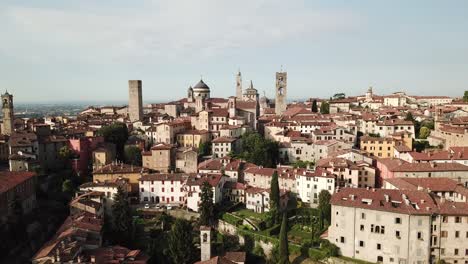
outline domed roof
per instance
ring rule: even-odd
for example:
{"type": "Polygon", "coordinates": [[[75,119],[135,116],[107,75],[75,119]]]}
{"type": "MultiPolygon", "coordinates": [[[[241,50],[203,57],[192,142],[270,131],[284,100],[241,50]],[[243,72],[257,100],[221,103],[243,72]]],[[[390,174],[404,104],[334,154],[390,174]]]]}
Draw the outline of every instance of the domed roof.
{"type": "Polygon", "coordinates": [[[204,80],[200,80],[193,88],[195,89],[193,90],[208,90],[210,89],[207,84],[202,81],[204,80]]]}

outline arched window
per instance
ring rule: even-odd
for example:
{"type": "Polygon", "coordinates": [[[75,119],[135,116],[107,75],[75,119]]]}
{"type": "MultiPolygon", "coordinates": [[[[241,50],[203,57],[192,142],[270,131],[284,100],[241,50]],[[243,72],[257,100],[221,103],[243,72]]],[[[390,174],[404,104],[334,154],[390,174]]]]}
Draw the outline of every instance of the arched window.
{"type": "Polygon", "coordinates": [[[208,238],[206,233],[204,233],[203,236],[203,242],[207,242],[208,239],[206,238],[208,238]]]}

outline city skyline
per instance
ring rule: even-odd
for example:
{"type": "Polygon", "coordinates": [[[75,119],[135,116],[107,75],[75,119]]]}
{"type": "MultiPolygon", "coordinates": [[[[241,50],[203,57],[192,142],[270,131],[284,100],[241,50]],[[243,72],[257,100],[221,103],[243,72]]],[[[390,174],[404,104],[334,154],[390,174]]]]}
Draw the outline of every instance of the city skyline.
{"type": "Polygon", "coordinates": [[[262,96],[264,91],[269,98],[274,98],[275,72],[283,68],[289,75],[289,99],[305,99],[309,97],[327,98],[342,91],[348,95],[362,95],[370,85],[376,94],[388,94],[399,91],[417,95],[444,95],[459,97],[467,86],[468,39],[466,33],[468,21],[463,12],[468,4],[463,1],[452,1],[449,5],[432,1],[377,3],[370,1],[354,3],[290,1],[286,7],[278,1],[239,1],[232,3],[213,1],[146,1],[131,4],[123,1],[96,3],[85,1],[78,4],[55,1],[32,2],[6,0],[1,4],[0,19],[5,28],[0,47],[0,69],[4,74],[0,82],[0,89],[12,91],[17,103],[38,102],[59,102],[70,101],[69,95],[73,92],[73,101],[86,102],[101,98],[109,102],[125,102],[128,96],[127,81],[131,79],[143,80],[143,101],[148,102],[175,100],[185,97],[188,86],[198,83],[201,74],[215,97],[226,97],[235,94],[235,74],[240,67],[245,88],[251,79],[262,96]]]}

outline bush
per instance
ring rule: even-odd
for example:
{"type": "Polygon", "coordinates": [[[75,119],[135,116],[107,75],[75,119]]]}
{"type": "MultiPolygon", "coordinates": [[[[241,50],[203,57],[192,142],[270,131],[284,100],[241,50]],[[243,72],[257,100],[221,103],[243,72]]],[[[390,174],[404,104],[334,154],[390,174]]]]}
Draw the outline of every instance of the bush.
{"type": "Polygon", "coordinates": [[[335,257],[339,255],[339,249],[338,247],[327,240],[323,240],[320,247],[322,251],[326,254],[326,257],[335,257]]]}

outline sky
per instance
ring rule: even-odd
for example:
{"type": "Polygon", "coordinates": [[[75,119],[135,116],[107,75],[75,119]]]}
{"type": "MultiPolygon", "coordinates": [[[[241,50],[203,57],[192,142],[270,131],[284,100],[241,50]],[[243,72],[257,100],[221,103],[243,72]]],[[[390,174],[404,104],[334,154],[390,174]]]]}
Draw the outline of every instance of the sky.
{"type": "Polygon", "coordinates": [[[311,97],[327,98],[340,91],[348,95],[364,94],[368,87],[372,85],[375,94],[388,94],[402,90],[408,94],[461,96],[468,86],[468,1],[396,0],[389,1],[373,0],[302,0],[238,0],[234,1],[214,0],[111,0],[43,0],[39,1],[0,0],[0,89],[14,94],[15,102],[88,102],[92,101],[125,102],[128,98],[128,79],[139,79],[143,80],[143,97],[145,102],[157,102],[185,98],[188,86],[197,84],[201,77],[211,87],[211,97],[227,97],[235,94],[235,75],[240,68],[245,88],[252,79],[255,88],[269,97],[274,97],[275,72],[283,70],[288,72],[288,99],[305,99],[311,97]]]}

